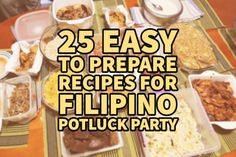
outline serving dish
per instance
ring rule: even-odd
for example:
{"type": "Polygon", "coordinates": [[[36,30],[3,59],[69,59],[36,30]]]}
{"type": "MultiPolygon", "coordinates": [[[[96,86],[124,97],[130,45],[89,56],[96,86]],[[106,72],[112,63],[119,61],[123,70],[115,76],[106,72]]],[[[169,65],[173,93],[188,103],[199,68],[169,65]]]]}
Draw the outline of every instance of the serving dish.
{"type": "MultiPolygon", "coordinates": [[[[90,156],[96,154],[105,152],[121,148],[122,146],[123,148],[123,141],[122,137],[121,132],[117,132],[118,139],[118,143],[115,145],[107,147],[92,151],[89,151],[82,153],[73,154],[69,152],[69,151],[66,147],[63,141],[64,133],[62,130],[60,133],[60,138],[61,148],[62,156],[65,157],[83,157],[90,156]]],[[[114,133],[113,131],[112,133],[114,133]]]]}
{"type": "Polygon", "coordinates": [[[175,54],[178,58],[178,62],[180,69],[181,69],[189,73],[197,73],[210,69],[214,68],[216,65],[217,61],[216,57],[214,53],[214,48],[213,48],[211,43],[208,39],[206,35],[201,31],[199,27],[192,24],[186,23],[177,23],[170,26],[169,29],[179,29],[179,32],[174,42],[173,47],[173,54],[175,54]]]}
{"type": "MultiPolygon", "coordinates": [[[[60,23],[62,24],[58,24],[47,27],[43,33],[40,40],[39,45],[40,50],[45,58],[46,58],[48,62],[49,62],[53,65],[57,67],[61,66],[60,65],[58,61],[57,63],[57,56],[59,56],[58,51],[59,45],[60,47],[65,40],[65,38],[62,39],[57,35],[59,31],[60,31],[63,29],[69,29],[75,32],[77,32],[77,28],[73,25],[71,25],[60,23]]],[[[76,44],[76,39],[74,44],[75,46],[76,44]]]]}
{"type": "Polygon", "coordinates": [[[29,13],[23,15],[18,18],[15,23],[14,29],[13,29],[16,36],[16,39],[19,41],[24,40],[28,42],[32,42],[36,40],[39,40],[45,28],[53,24],[53,20],[49,12],[50,11],[42,10],[40,11],[36,11],[29,13]]]}
{"type": "Polygon", "coordinates": [[[8,73],[6,70],[6,64],[7,64],[9,59],[11,56],[11,54],[5,51],[0,51],[0,79],[4,78],[8,73]]]}
{"type": "MultiPolygon", "coordinates": [[[[38,108],[37,107],[36,98],[35,100],[36,95],[35,90],[35,86],[30,76],[28,75],[22,75],[24,76],[19,76],[14,78],[8,79],[3,82],[3,99],[4,97],[3,104],[3,120],[7,122],[12,122],[22,124],[28,123],[31,120],[36,116],[38,108]],[[17,103],[12,104],[11,100],[10,100],[13,95],[13,93],[17,93],[16,88],[18,84],[27,84],[28,86],[28,96],[23,96],[19,99],[27,99],[28,103],[29,106],[27,111],[22,113],[11,115],[9,115],[9,110],[11,107],[11,105],[23,105],[21,101],[17,103]]],[[[18,94],[22,94],[24,93],[20,93],[18,94]]],[[[20,106],[17,107],[21,108],[20,106]]]]}
{"type": "MultiPolygon", "coordinates": [[[[233,75],[221,74],[218,73],[214,71],[206,71],[200,74],[192,74],[188,76],[189,83],[192,89],[194,89],[193,86],[192,81],[200,79],[201,80],[211,80],[216,81],[229,82],[230,85],[234,93],[234,97],[236,97],[236,80],[234,76],[233,75]]],[[[231,130],[236,128],[236,121],[214,121],[210,122],[219,126],[222,128],[231,130]]],[[[198,95],[199,94],[195,93],[195,96],[198,97],[198,95]]]]}
{"type": "Polygon", "coordinates": [[[119,5],[115,7],[109,7],[109,8],[107,7],[103,8],[103,10],[105,17],[107,23],[110,28],[121,28],[130,27],[134,25],[134,22],[132,21],[128,12],[123,5],[119,5]]]}
{"type": "Polygon", "coordinates": [[[180,0],[164,0],[166,1],[158,0],[143,0],[142,4],[143,8],[143,12],[144,16],[151,24],[161,26],[166,26],[171,24],[177,21],[178,18],[182,12],[183,8],[183,6],[180,0]]]}
{"type": "MultiPolygon", "coordinates": [[[[13,52],[6,66],[6,70],[7,72],[11,72],[17,75],[27,75],[25,74],[31,75],[33,76],[38,74],[41,68],[43,60],[43,55],[42,55],[38,46],[39,45],[39,41],[36,41],[32,44],[27,43],[29,42],[24,41],[20,41],[15,43],[11,46],[12,53],[13,52]],[[21,60],[21,52],[26,53],[24,54],[28,55],[32,52],[31,48],[35,47],[34,46],[38,49],[33,50],[37,52],[33,52],[31,53],[35,53],[35,56],[32,62],[32,65],[25,69],[21,71],[16,70],[22,65],[21,60]]],[[[29,60],[29,58],[24,61],[24,62],[28,62],[29,60]]]]}
{"type": "MultiPolygon", "coordinates": [[[[188,157],[195,156],[196,156],[213,152],[217,151],[220,147],[220,143],[218,137],[210,123],[208,118],[199,98],[200,97],[194,96],[192,89],[188,88],[186,89],[182,89],[177,92],[172,93],[176,96],[176,98],[179,100],[183,99],[186,103],[188,107],[188,109],[183,112],[182,112],[185,116],[181,118],[187,118],[186,120],[184,119],[180,119],[178,124],[177,125],[176,129],[178,130],[178,125],[184,125],[179,129],[187,127],[184,124],[179,122],[189,120],[193,118],[196,121],[189,124],[192,124],[195,126],[195,122],[197,131],[200,135],[201,139],[200,137],[203,147],[198,149],[192,150],[192,149],[187,151],[190,153],[183,154],[179,154],[178,150],[174,156],[188,157]],[[187,114],[192,116],[192,118],[188,117],[186,117],[187,114]]],[[[147,157],[150,156],[154,156],[153,154],[149,154],[148,147],[150,143],[146,143],[148,138],[143,132],[140,133],[141,141],[143,141],[143,151],[147,157]]],[[[174,149],[176,145],[175,140],[177,140],[177,146],[179,146],[179,142],[188,142],[188,138],[186,138],[187,136],[185,138],[181,138],[177,139],[176,135],[169,136],[173,139],[172,143],[173,145],[170,150],[173,148],[174,149]]],[[[182,134],[181,135],[187,130],[185,129],[184,130],[180,130],[178,131],[182,134]]],[[[158,141],[159,137],[158,139],[151,138],[154,140],[158,141]]],[[[167,134],[169,132],[163,132],[163,134],[167,134]]],[[[159,140],[164,141],[168,142],[164,139],[159,140]]],[[[179,113],[178,109],[176,115],[179,113]]],[[[180,144],[182,148],[182,146],[184,144],[180,144]]],[[[192,129],[189,131],[192,132],[192,129]]],[[[188,146],[188,143],[184,143],[187,144],[188,146]]]]}
{"type": "Polygon", "coordinates": [[[54,19],[59,23],[66,23],[71,25],[75,25],[79,28],[82,29],[86,29],[90,28],[93,24],[93,20],[95,12],[95,9],[93,0],[60,0],[54,0],[52,6],[52,14],[54,19]],[[62,20],[57,17],[57,14],[58,10],[64,7],[76,5],[78,4],[83,4],[90,8],[91,10],[91,15],[87,17],[78,19],[68,20],[62,20]]]}
{"type": "MultiPolygon", "coordinates": [[[[59,69],[57,68],[51,72],[46,76],[42,79],[41,87],[42,99],[43,104],[44,104],[49,108],[54,111],[58,112],[59,108],[58,107],[58,101],[59,93],[63,93],[63,91],[58,91],[58,75],[61,74],[59,69]]],[[[67,71],[69,72],[65,74],[69,76],[70,76],[74,74],[73,72],[69,71],[67,71]]],[[[69,109],[68,112],[70,114],[74,111],[74,107],[73,109],[69,109]]],[[[83,76],[83,73],[82,74],[83,76]]]]}

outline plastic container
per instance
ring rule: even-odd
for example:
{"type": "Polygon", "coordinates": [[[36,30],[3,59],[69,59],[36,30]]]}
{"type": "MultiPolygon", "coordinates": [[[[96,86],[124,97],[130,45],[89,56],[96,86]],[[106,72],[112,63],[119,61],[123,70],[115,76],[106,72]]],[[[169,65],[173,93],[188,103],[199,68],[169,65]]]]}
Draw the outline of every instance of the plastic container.
{"type": "MultiPolygon", "coordinates": [[[[189,106],[192,112],[193,116],[197,123],[197,127],[198,131],[202,136],[202,141],[204,145],[204,149],[200,150],[197,152],[193,152],[190,154],[186,154],[182,156],[187,157],[189,157],[196,156],[204,154],[206,154],[217,151],[219,148],[220,150],[220,142],[217,135],[214,130],[210,123],[205,111],[202,105],[199,97],[195,97],[193,92],[197,92],[189,88],[187,89],[182,89],[177,92],[173,93],[176,97],[177,99],[181,96],[186,102],[189,106]]],[[[143,141],[144,152],[147,157],[149,156],[145,150],[146,145],[145,137],[144,133],[141,133],[141,141],[143,141]]],[[[178,123],[177,126],[178,128],[178,123]]]]}
{"type": "Polygon", "coordinates": [[[87,29],[91,27],[92,27],[93,23],[93,18],[95,13],[95,9],[93,0],[60,0],[54,0],[52,6],[52,10],[53,18],[59,23],[66,23],[72,25],[76,25],[78,28],[83,29],[87,29]],[[90,8],[92,12],[93,13],[89,16],[81,19],[71,20],[62,20],[58,19],[56,15],[57,15],[57,11],[62,8],[68,6],[72,5],[76,5],[77,4],[84,4],[90,8]]]}
{"type": "Polygon", "coordinates": [[[22,124],[26,123],[33,119],[35,116],[37,112],[37,103],[35,97],[36,97],[35,90],[35,86],[30,76],[28,75],[23,75],[25,76],[20,76],[6,80],[4,81],[3,86],[4,91],[3,96],[4,100],[3,109],[3,120],[5,121],[12,122],[16,122],[22,124]],[[13,116],[8,116],[7,111],[8,113],[8,108],[10,107],[10,103],[9,100],[15,86],[16,85],[20,83],[28,83],[29,85],[29,102],[30,104],[29,109],[27,112],[13,116]]]}
{"type": "Polygon", "coordinates": [[[102,148],[95,151],[89,151],[84,153],[72,154],[67,150],[64,144],[63,140],[64,132],[60,132],[61,148],[62,156],[65,157],[84,157],[89,156],[100,153],[109,151],[121,148],[122,146],[123,148],[123,140],[120,132],[117,132],[118,137],[119,141],[119,143],[115,145],[108,147],[102,148]]]}
{"type": "MultiPolygon", "coordinates": [[[[216,81],[220,81],[229,82],[234,92],[234,97],[236,97],[236,80],[234,76],[233,75],[221,74],[218,73],[214,71],[206,71],[200,74],[192,74],[188,76],[189,83],[192,89],[193,89],[192,81],[198,79],[204,79],[216,81]]],[[[214,121],[210,122],[219,126],[222,128],[231,130],[236,128],[236,121],[214,121]]],[[[195,96],[198,97],[198,95],[199,94],[195,93],[195,96]]]]}
{"type": "Polygon", "coordinates": [[[45,10],[41,11],[37,11],[25,14],[21,16],[16,20],[15,25],[15,29],[14,29],[16,37],[18,41],[23,40],[27,41],[28,42],[32,42],[36,40],[40,39],[41,36],[45,28],[52,24],[53,23],[52,19],[53,20],[49,12],[45,10]]]}

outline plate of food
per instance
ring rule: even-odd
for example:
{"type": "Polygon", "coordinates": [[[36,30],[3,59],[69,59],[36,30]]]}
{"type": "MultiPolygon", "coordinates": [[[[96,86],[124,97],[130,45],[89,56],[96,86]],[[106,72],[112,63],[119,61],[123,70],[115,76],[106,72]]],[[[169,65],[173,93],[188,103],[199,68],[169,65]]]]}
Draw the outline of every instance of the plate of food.
{"type": "Polygon", "coordinates": [[[235,129],[236,127],[236,80],[234,76],[232,75],[224,74],[220,74],[214,71],[207,71],[200,74],[195,74],[189,75],[189,81],[191,88],[196,90],[198,95],[199,95],[203,105],[205,109],[212,124],[215,124],[225,129],[235,129]]]}
{"type": "Polygon", "coordinates": [[[6,64],[7,64],[10,57],[11,56],[10,53],[4,51],[0,51],[0,79],[4,78],[8,73],[6,70],[6,64]]]}
{"type": "MultiPolygon", "coordinates": [[[[171,156],[180,157],[187,157],[196,156],[213,152],[217,151],[220,147],[220,143],[216,133],[211,125],[202,105],[200,99],[196,97],[192,94],[192,90],[189,88],[187,89],[182,89],[177,92],[172,93],[177,97],[178,103],[178,110],[170,117],[178,117],[179,119],[178,123],[176,127],[176,131],[164,131],[166,132],[158,131],[144,131],[140,133],[140,137],[143,144],[143,151],[145,156],[149,156],[158,157],[156,156],[167,157],[171,156]]],[[[162,115],[157,115],[158,117],[162,115]]]]}
{"type": "Polygon", "coordinates": [[[122,137],[120,132],[115,132],[107,130],[105,131],[79,131],[81,130],[75,131],[70,131],[67,127],[66,129],[60,133],[61,147],[62,156],[65,157],[81,157],[90,156],[96,154],[113,150],[121,148],[123,146],[123,142],[122,137]]]}
{"type": "Polygon", "coordinates": [[[192,25],[184,23],[178,23],[171,25],[169,28],[179,29],[179,32],[174,42],[173,46],[173,50],[174,54],[178,56],[178,60],[179,66],[181,69],[190,73],[199,72],[204,71],[204,70],[213,68],[216,64],[217,62],[216,58],[214,54],[214,50],[210,42],[204,34],[196,27],[192,25]]]}
{"type": "Polygon", "coordinates": [[[39,41],[35,41],[32,45],[25,41],[21,41],[14,43],[11,47],[13,53],[10,58],[9,61],[6,66],[6,70],[9,72],[15,73],[17,75],[27,75],[25,74],[33,75],[37,75],[41,68],[43,60],[43,56],[40,51],[39,46],[39,41]]]}
{"type": "MultiPolygon", "coordinates": [[[[43,55],[47,60],[48,61],[55,66],[58,67],[60,66],[59,62],[57,62],[57,56],[59,56],[58,52],[58,48],[66,41],[66,38],[61,38],[57,35],[59,31],[63,30],[64,29],[69,29],[75,32],[78,30],[74,25],[62,24],[56,24],[58,25],[53,25],[46,28],[44,31],[43,35],[42,35],[40,40],[39,45],[40,50],[43,55]]],[[[77,46],[76,39],[75,42],[72,44],[75,46],[77,46]]]]}
{"type": "Polygon", "coordinates": [[[19,76],[14,78],[8,79],[3,82],[3,99],[4,97],[3,104],[3,120],[9,122],[26,123],[33,119],[37,112],[37,106],[36,99],[35,86],[30,76],[28,75],[22,75],[24,76],[19,76]]]}
{"type": "Polygon", "coordinates": [[[90,28],[93,24],[93,18],[95,13],[95,9],[93,0],[65,0],[67,1],[61,0],[54,0],[52,6],[52,14],[55,20],[59,23],[65,23],[78,26],[81,29],[86,29],[90,28]]]}

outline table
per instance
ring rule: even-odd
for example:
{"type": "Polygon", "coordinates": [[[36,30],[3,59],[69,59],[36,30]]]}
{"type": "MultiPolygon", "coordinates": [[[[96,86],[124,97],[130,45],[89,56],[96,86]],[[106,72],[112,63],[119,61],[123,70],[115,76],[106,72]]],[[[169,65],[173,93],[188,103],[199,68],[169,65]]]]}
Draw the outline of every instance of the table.
{"type": "MultiPolygon", "coordinates": [[[[18,156],[31,157],[32,153],[36,157],[54,157],[61,155],[60,150],[59,135],[56,131],[56,124],[55,126],[56,118],[55,113],[42,106],[41,110],[35,119],[27,125],[23,125],[15,127],[11,127],[11,129],[7,129],[0,134],[0,146],[5,146],[0,148],[0,156],[18,156]]],[[[222,0],[211,0],[207,1],[203,0],[194,0],[199,7],[205,12],[205,16],[201,19],[196,21],[195,22],[209,38],[214,46],[219,63],[217,69],[220,71],[224,71],[231,70],[236,68],[236,32],[231,28],[233,25],[233,20],[236,19],[236,15],[232,14],[235,9],[236,11],[236,1],[232,0],[220,1],[222,0]]],[[[122,149],[117,151],[113,151],[98,155],[96,156],[135,156],[139,155],[140,143],[135,133],[128,133],[123,134],[124,141],[126,149],[122,149]]],[[[236,130],[229,132],[223,131],[222,129],[215,127],[219,135],[222,146],[221,151],[205,156],[219,156],[227,152],[233,151],[229,156],[233,157],[236,156],[236,152],[232,150],[236,149],[236,130]]],[[[20,15],[18,15],[7,20],[0,24],[0,32],[1,36],[0,41],[0,49],[9,49],[11,45],[15,40],[10,30],[10,27],[20,15]]],[[[96,0],[95,3],[96,10],[101,10],[102,7],[120,4],[124,4],[128,8],[142,4],[140,0],[96,0]]],[[[104,18],[102,16],[102,12],[96,12],[96,16],[93,27],[94,31],[100,32],[105,26],[104,18]]],[[[186,80],[186,73],[179,73],[178,75],[182,80],[186,80]]],[[[230,72],[236,76],[235,70],[230,72]]]]}

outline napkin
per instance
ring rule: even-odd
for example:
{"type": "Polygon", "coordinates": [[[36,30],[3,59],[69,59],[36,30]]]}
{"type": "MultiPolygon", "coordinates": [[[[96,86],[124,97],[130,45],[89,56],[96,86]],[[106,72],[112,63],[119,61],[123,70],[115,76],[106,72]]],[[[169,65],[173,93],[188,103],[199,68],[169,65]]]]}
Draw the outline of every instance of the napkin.
{"type": "Polygon", "coordinates": [[[183,10],[178,20],[180,22],[190,22],[198,19],[202,17],[204,14],[193,1],[194,0],[182,0],[183,10]]]}

